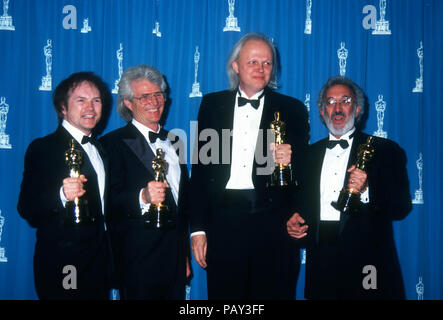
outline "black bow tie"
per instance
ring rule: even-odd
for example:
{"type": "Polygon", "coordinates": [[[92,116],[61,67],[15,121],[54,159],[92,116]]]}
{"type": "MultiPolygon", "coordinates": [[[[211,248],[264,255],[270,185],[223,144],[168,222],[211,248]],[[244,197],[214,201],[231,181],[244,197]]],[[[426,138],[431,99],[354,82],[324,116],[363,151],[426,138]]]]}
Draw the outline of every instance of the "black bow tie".
{"type": "Polygon", "coordinates": [[[338,144],[340,145],[342,149],[346,149],[349,145],[348,141],[343,139],[339,139],[341,140],[329,140],[327,146],[327,148],[332,149],[338,144]]]}
{"type": "Polygon", "coordinates": [[[156,133],[152,131],[149,131],[149,141],[154,144],[157,139],[158,138],[163,141],[166,140],[167,136],[166,130],[160,129],[159,133],[156,133]]]}
{"type": "Polygon", "coordinates": [[[250,103],[253,108],[258,109],[258,108],[260,104],[260,99],[264,96],[264,92],[257,98],[259,99],[249,99],[239,96],[238,99],[238,106],[240,107],[245,105],[248,103],[250,103]]]}
{"type": "Polygon", "coordinates": [[[81,143],[82,145],[88,143],[88,142],[94,145],[95,146],[97,146],[98,142],[95,138],[84,135],[81,141],[81,143]]]}

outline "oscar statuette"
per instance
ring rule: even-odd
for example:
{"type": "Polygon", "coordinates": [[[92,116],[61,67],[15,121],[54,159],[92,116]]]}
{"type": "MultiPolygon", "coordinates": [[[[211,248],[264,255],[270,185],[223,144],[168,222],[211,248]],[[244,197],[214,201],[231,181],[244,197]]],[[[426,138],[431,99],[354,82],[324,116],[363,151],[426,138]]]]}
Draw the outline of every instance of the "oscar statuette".
{"type": "MultiPolygon", "coordinates": [[[[341,212],[349,215],[356,214],[358,210],[361,203],[360,200],[361,191],[356,189],[349,189],[345,187],[340,192],[338,200],[335,202],[331,202],[331,205],[337,210],[341,212]]],[[[371,146],[373,137],[369,136],[365,144],[361,144],[358,149],[357,158],[356,168],[366,172],[368,164],[374,155],[374,148],[371,146]]]]}
{"type": "MultiPolygon", "coordinates": [[[[65,224],[70,225],[83,225],[93,223],[95,219],[90,216],[87,200],[81,197],[77,197],[72,201],[68,201],[66,204],[66,209],[65,224]]],[[[83,155],[81,150],[75,148],[75,142],[72,138],[70,148],[65,153],[65,161],[70,171],[70,177],[78,178],[81,174],[80,173],[80,169],[83,163],[83,155]]]]}
{"type": "MultiPolygon", "coordinates": [[[[148,211],[142,214],[142,216],[145,226],[151,229],[171,229],[175,227],[174,223],[171,218],[171,214],[168,206],[162,203],[156,203],[158,204],[151,203],[148,211]]],[[[156,155],[152,161],[152,167],[154,171],[155,175],[155,181],[165,182],[168,168],[168,163],[164,159],[164,151],[159,147],[156,151],[156,155]]]]}
{"type": "MultiPolygon", "coordinates": [[[[271,176],[271,182],[270,187],[284,187],[293,184],[291,164],[287,165],[281,163],[277,163],[271,176]]],[[[285,122],[281,121],[279,112],[275,112],[274,117],[276,118],[271,122],[270,127],[274,133],[274,137],[275,147],[281,144],[284,144],[285,135],[286,131],[286,126],[285,122]]]]}

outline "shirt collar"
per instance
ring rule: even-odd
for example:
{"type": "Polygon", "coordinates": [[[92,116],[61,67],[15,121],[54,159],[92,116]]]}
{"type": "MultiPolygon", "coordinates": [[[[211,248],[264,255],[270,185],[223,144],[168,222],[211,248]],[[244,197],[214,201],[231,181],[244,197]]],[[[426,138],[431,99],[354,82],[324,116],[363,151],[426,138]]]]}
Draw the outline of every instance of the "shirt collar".
{"type": "Polygon", "coordinates": [[[350,145],[352,141],[354,136],[350,137],[355,132],[356,128],[354,126],[353,128],[346,133],[347,134],[342,135],[339,139],[335,137],[335,136],[330,133],[329,134],[329,140],[342,140],[340,139],[347,140],[350,145]]]}
{"type": "Polygon", "coordinates": [[[250,97],[247,96],[240,87],[239,85],[238,90],[237,96],[238,95],[239,95],[243,97],[251,100],[258,99],[262,93],[263,93],[264,89],[261,90],[252,96],[250,97]]]}
{"type": "MultiPolygon", "coordinates": [[[[77,142],[81,144],[82,139],[85,134],[80,130],[69,123],[68,121],[64,120],[63,120],[61,125],[74,137],[77,142]]],[[[91,136],[91,134],[90,134],[86,136],[91,136]]]]}
{"type": "Polygon", "coordinates": [[[158,126],[158,130],[156,131],[153,130],[134,119],[132,119],[132,123],[142,134],[148,142],[150,141],[149,138],[149,132],[152,132],[159,133],[161,129],[160,123],[158,126]]]}

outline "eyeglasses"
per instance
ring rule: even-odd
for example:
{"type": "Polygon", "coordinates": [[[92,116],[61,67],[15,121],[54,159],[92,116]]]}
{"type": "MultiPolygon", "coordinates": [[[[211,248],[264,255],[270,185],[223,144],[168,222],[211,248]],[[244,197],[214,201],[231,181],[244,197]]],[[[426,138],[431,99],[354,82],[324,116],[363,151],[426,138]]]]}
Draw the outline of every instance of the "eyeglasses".
{"type": "Polygon", "coordinates": [[[143,104],[152,104],[153,102],[154,97],[156,102],[156,103],[160,103],[164,101],[164,93],[162,92],[152,92],[154,93],[150,93],[144,94],[139,97],[134,97],[132,98],[143,104]]]}
{"type": "Polygon", "coordinates": [[[328,98],[326,102],[326,106],[336,106],[337,104],[337,103],[342,106],[346,106],[348,107],[352,105],[353,99],[352,98],[347,96],[343,96],[340,100],[338,100],[334,98],[328,98]]]}

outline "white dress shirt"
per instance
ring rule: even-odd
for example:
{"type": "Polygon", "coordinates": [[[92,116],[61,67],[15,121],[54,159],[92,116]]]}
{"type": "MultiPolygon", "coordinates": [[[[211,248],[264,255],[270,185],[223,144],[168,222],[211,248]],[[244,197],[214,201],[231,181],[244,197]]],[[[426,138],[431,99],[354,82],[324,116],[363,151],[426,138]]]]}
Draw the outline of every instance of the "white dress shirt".
{"type": "MultiPolygon", "coordinates": [[[[252,180],[252,175],[257,139],[259,132],[259,128],[263,111],[264,101],[265,97],[261,97],[258,109],[253,108],[249,103],[239,108],[238,103],[239,92],[237,92],[235,99],[234,113],[233,130],[232,156],[230,176],[225,189],[238,189],[236,190],[255,189],[252,180]]],[[[261,90],[248,99],[252,100],[257,99],[264,92],[261,90]]],[[[198,235],[206,235],[204,231],[191,232],[191,237],[198,235]]],[[[242,98],[248,96],[239,88],[242,98]]]]}
{"type": "MultiPolygon", "coordinates": [[[[82,139],[85,134],[81,131],[73,126],[65,120],[63,120],[62,125],[73,137],[81,146],[87,155],[92,164],[97,176],[98,183],[101,202],[102,214],[104,214],[104,198],[105,178],[105,174],[104,165],[100,155],[98,151],[95,146],[90,143],[83,144],[81,143],[82,139]]],[[[60,189],[60,196],[63,206],[65,206],[67,201],[63,191],[63,185],[60,189]]],[[[81,168],[80,171],[81,174],[81,168]]]]}
{"type": "MultiPolygon", "coordinates": [[[[133,118],[132,123],[140,132],[143,135],[155,156],[156,153],[156,149],[161,148],[163,151],[165,156],[165,160],[168,164],[168,169],[166,179],[171,189],[176,205],[178,205],[178,200],[180,179],[181,171],[180,167],[179,158],[174,148],[169,140],[161,141],[163,140],[158,139],[153,143],[150,142],[149,137],[149,131],[155,132],[150,129],[134,119],[133,118]]],[[[149,209],[151,203],[144,203],[142,200],[142,195],[143,189],[141,189],[139,195],[140,208],[141,208],[143,212],[149,209]]],[[[160,125],[159,128],[157,134],[160,130],[160,125]]]]}
{"type": "MultiPolygon", "coordinates": [[[[331,202],[337,201],[340,193],[344,185],[344,182],[348,167],[347,166],[353,141],[353,137],[349,138],[355,130],[355,128],[339,138],[348,141],[349,145],[346,149],[342,149],[340,145],[338,144],[332,149],[327,148],[325,154],[322,167],[320,185],[320,220],[329,221],[340,221],[340,211],[339,211],[332,207],[331,202]]],[[[362,202],[367,203],[369,200],[369,187],[361,196],[362,202]]],[[[329,140],[339,140],[331,134],[329,134],[329,140]]]]}
{"type": "MultiPolygon", "coordinates": [[[[257,110],[248,103],[244,106],[238,107],[238,101],[239,93],[237,92],[235,102],[233,128],[232,160],[231,165],[230,177],[226,186],[226,189],[255,189],[252,180],[252,173],[254,161],[255,151],[264,104],[264,96],[260,100],[260,104],[257,110]]],[[[256,99],[262,94],[263,90],[250,97],[251,100],[256,99]]],[[[241,96],[247,97],[240,88],[241,96]]]]}

